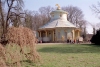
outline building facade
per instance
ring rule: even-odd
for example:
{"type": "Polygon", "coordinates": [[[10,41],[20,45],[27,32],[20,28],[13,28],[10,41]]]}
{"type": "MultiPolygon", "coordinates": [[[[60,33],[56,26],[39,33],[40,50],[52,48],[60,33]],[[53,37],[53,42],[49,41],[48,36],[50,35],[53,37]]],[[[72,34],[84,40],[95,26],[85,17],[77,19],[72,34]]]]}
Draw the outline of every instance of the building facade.
{"type": "Polygon", "coordinates": [[[50,14],[51,16],[51,20],[47,23],[39,28],[37,31],[37,37],[40,41],[47,42],[53,42],[56,41],[54,42],[59,41],[67,41],[67,39],[75,40],[76,39],[80,37],[80,29],[79,29],[74,25],[67,20],[67,14],[69,14],[65,11],[64,11],[58,6],[56,10],[51,12],[50,14]]]}

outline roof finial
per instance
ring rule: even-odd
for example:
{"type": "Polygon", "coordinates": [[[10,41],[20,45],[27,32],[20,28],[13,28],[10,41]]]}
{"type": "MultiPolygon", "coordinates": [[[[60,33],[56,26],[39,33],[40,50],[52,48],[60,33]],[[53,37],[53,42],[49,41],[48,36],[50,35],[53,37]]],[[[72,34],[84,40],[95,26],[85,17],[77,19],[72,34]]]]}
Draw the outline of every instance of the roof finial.
{"type": "Polygon", "coordinates": [[[59,5],[59,4],[54,5],[57,6],[57,10],[60,10],[61,8],[59,5]]]}

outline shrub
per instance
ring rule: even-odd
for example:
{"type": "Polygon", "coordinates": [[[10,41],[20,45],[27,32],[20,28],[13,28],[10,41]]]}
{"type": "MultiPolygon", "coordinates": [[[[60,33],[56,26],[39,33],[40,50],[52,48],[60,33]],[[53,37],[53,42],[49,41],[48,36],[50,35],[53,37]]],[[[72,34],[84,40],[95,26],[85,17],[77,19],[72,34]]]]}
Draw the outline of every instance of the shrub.
{"type": "Polygon", "coordinates": [[[0,67],[14,67],[16,64],[16,67],[23,67],[21,65],[21,61],[23,61],[23,59],[21,58],[25,57],[27,61],[28,60],[35,62],[40,60],[40,57],[38,53],[35,48],[35,36],[33,32],[33,31],[28,28],[24,27],[17,27],[19,28],[14,27],[10,27],[10,29],[9,27],[6,35],[7,44],[3,47],[1,44],[0,47],[0,61],[1,59],[0,63],[0,67]],[[26,49],[29,49],[27,52],[26,49]]]}
{"type": "Polygon", "coordinates": [[[0,43],[0,67],[7,67],[5,62],[6,60],[5,53],[5,49],[0,43]]]}
{"type": "Polygon", "coordinates": [[[100,30],[97,30],[96,34],[93,35],[90,41],[92,42],[90,43],[93,43],[97,45],[99,45],[100,43],[100,30]]]}

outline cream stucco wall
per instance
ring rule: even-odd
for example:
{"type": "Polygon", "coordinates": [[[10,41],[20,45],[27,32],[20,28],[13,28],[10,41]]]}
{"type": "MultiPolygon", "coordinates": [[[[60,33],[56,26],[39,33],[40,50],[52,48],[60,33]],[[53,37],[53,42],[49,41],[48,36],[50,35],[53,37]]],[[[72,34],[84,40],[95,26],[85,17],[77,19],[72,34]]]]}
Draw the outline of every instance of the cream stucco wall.
{"type": "Polygon", "coordinates": [[[67,20],[67,14],[66,13],[62,13],[56,12],[57,13],[52,13],[51,15],[51,19],[58,19],[67,20]]]}
{"type": "Polygon", "coordinates": [[[72,28],[56,28],[55,32],[56,40],[58,41],[62,41],[62,37],[64,37],[64,41],[65,41],[69,38],[72,38],[73,39],[72,29],[73,30],[72,28]]]}
{"type": "Polygon", "coordinates": [[[64,20],[68,20],[65,18],[67,18],[67,14],[62,14],[62,17],[60,17],[64,20]]]}

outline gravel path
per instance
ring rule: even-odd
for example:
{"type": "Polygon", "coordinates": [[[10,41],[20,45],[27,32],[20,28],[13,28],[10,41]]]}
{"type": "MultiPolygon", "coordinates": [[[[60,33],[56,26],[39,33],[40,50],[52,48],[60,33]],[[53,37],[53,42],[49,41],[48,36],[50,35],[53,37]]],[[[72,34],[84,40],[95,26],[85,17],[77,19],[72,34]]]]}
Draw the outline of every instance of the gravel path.
{"type": "MultiPolygon", "coordinates": [[[[71,43],[39,43],[35,45],[54,45],[65,44],[73,44],[71,43]]],[[[80,44],[92,44],[90,43],[78,43],[80,44]]],[[[76,44],[77,44],[77,43],[73,43],[76,44]]]]}

